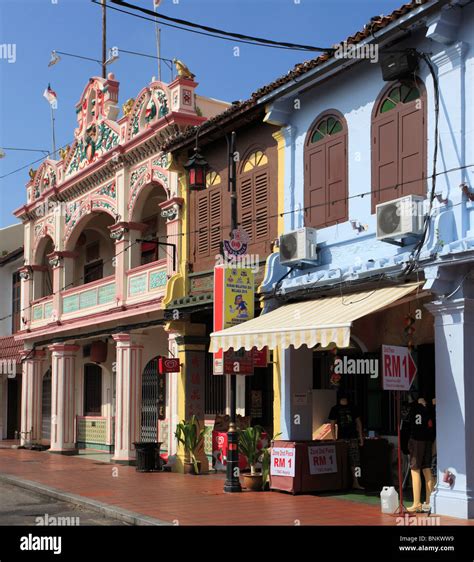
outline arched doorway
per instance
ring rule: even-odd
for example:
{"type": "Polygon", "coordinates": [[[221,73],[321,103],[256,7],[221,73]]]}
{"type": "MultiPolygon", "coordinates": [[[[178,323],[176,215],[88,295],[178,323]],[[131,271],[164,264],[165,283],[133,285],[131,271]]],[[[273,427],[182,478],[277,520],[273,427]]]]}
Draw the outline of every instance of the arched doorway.
{"type": "Polygon", "coordinates": [[[44,374],[43,378],[42,387],[42,441],[46,441],[50,443],[51,437],[51,399],[52,395],[51,376],[51,369],[47,369],[49,370],[44,374]]]}
{"type": "Polygon", "coordinates": [[[142,375],[142,398],[141,421],[141,435],[140,440],[143,442],[151,442],[158,441],[158,422],[165,419],[166,395],[166,375],[158,375],[158,356],[147,363],[142,375]]]}

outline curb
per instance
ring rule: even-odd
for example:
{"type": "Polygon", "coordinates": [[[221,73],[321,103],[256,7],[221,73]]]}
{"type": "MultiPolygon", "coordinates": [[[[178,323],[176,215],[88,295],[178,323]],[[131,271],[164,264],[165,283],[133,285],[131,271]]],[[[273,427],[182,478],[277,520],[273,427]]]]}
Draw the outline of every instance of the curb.
{"type": "Polygon", "coordinates": [[[48,497],[66,502],[73,505],[85,507],[113,519],[133,525],[140,526],[173,526],[172,523],[107,504],[102,502],[59,490],[36,482],[4,474],[0,474],[0,481],[26,489],[48,497]]]}

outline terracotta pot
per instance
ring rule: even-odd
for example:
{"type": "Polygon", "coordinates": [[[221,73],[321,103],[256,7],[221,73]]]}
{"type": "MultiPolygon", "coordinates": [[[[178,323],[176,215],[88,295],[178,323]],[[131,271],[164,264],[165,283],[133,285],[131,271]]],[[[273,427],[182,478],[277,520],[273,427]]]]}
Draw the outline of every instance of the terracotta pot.
{"type": "Polygon", "coordinates": [[[245,488],[251,491],[262,491],[263,477],[261,473],[253,474],[243,474],[243,482],[245,488]]]}
{"type": "MultiPolygon", "coordinates": [[[[194,463],[190,462],[184,462],[184,474],[189,474],[196,475],[195,469],[194,467],[194,463]]],[[[200,474],[201,468],[201,461],[197,461],[198,468],[199,472],[196,474],[200,474]]]]}

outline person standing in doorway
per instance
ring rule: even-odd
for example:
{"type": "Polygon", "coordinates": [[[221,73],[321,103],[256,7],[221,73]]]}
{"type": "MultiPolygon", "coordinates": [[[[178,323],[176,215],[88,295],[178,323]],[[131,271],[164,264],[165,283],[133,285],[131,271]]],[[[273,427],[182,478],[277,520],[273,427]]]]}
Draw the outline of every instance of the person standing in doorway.
{"type": "Polygon", "coordinates": [[[361,473],[360,452],[359,447],[364,445],[363,430],[360,415],[358,408],[350,403],[347,395],[340,392],[337,405],[333,406],[329,414],[329,420],[331,424],[332,439],[344,440],[348,445],[349,459],[353,476],[353,488],[362,490],[363,488],[360,484],[358,479],[361,473]]]}

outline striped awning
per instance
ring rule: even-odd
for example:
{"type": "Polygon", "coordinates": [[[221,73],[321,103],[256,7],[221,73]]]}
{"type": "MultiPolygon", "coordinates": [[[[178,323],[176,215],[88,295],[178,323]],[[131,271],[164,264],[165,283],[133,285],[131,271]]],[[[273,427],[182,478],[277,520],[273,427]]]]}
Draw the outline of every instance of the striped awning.
{"type": "Polygon", "coordinates": [[[254,347],[261,349],[266,346],[270,349],[280,348],[284,349],[292,345],[296,348],[306,344],[310,349],[318,344],[325,347],[334,342],[339,348],[349,347],[351,330],[353,321],[384,308],[418,289],[421,283],[416,283],[380,288],[372,290],[288,304],[268,313],[238,325],[211,334],[210,352],[216,352],[220,349],[226,351],[232,347],[235,351],[244,348],[249,351],[254,347]]]}

